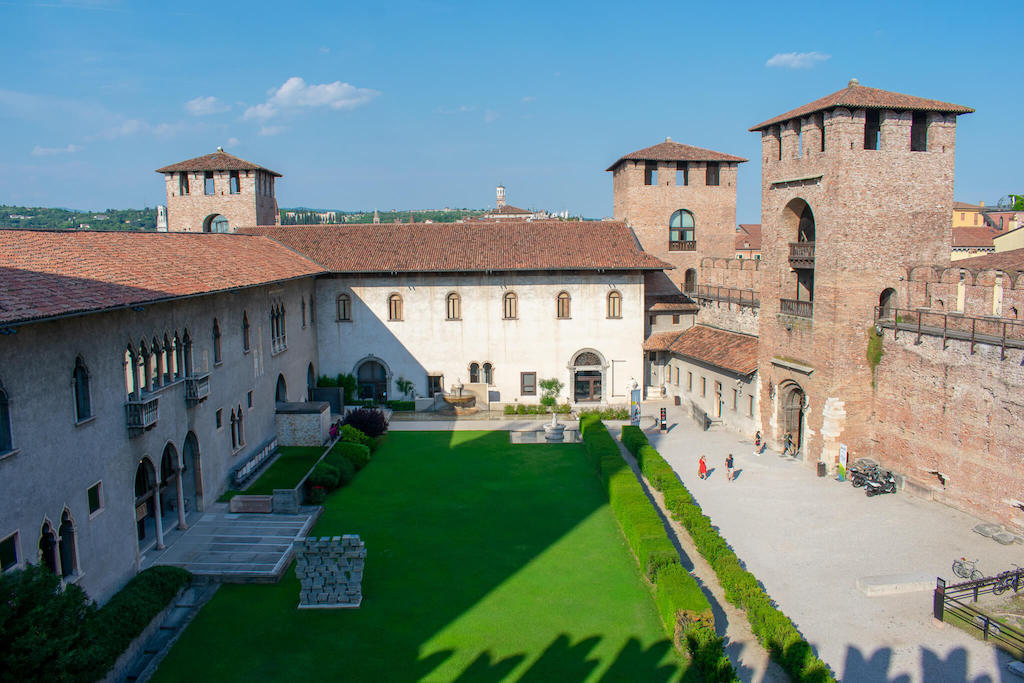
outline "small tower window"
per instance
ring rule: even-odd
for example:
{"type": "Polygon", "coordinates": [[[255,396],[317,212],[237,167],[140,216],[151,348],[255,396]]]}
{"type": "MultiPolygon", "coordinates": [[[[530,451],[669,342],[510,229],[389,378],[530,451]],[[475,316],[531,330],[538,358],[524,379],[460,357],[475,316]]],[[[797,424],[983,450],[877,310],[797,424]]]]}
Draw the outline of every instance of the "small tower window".
{"type": "Polygon", "coordinates": [[[209,195],[214,195],[215,193],[214,175],[212,171],[205,171],[204,174],[204,194],[209,195]]]}
{"type": "Polygon", "coordinates": [[[927,114],[924,112],[914,112],[912,116],[911,135],[911,151],[927,151],[927,114]]]}
{"type": "Polygon", "coordinates": [[[720,177],[719,168],[719,162],[707,162],[706,175],[706,185],[711,186],[718,186],[720,177]]]}
{"type": "Polygon", "coordinates": [[[688,162],[684,161],[677,162],[676,171],[676,186],[686,186],[689,184],[688,171],[688,162]]]}
{"type": "Polygon", "coordinates": [[[820,114],[816,116],[817,125],[819,130],[820,138],[820,151],[823,152],[826,150],[825,125],[824,124],[824,114],[820,114]]]}
{"type": "Polygon", "coordinates": [[[189,186],[189,181],[187,172],[179,172],[179,195],[187,195],[190,193],[189,186]]]}
{"type": "Polygon", "coordinates": [[[656,162],[645,162],[645,176],[644,185],[658,185],[657,175],[658,171],[656,162]]]}
{"type": "Polygon", "coordinates": [[[864,150],[878,150],[880,145],[880,112],[877,110],[867,110],[865,115],[864,146],[864,150]]]}
{"type": "Polygon", "coordinates": [[[229,190],[230,194],[240,194],[240,188],[239,171],[231,171],[229,179],[229,190]]]}

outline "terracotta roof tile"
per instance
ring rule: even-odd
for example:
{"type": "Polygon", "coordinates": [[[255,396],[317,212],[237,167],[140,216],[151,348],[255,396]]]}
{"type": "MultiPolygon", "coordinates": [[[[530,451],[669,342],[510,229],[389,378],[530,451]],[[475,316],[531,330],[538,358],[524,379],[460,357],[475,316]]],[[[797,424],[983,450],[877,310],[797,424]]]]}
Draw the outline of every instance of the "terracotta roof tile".
{"type": "Polygon", "coordinates": [[[0,323],[10,324],[76,313],[83,313],[259,285],[321,273],[322,269],[309,260],[266,238],[224,234],[136,232],[0,230],[0,323]]]}
{"type": "Polygon", "coordinates": [[[1024,271],[1024,248],[1004,252],[992,253],[951,262],[953,267],[961,267],[977,269],[998,269],[1010,271],[1024,271]]]}
{"type": "Polygon", "coordinates": [[[699,308],[695,303],[683,303],[659,302],[649,306],[647,309],[648,312],[660,313],[696,312],[699,308]]]}
{"type": "Polygon", "coordinates": [[[972,113],[974,109],[964,106],[862,86],[858,84],[852,84],[843,89],[751,127],[749,131],[757,131],[787,120],[840,107],[857,109],[861,108],[930,111],[959,114],[972,113]]]}
{"type": "Polygon", "coordinates": [[[757,337],[727,331],[701,325],[696,325],[682,332],[664,332],[651,335],[644,343],[644,351],[667,351],[727,370],[738,375],[749,375],[757,370],[758,344],[757,337]]]}
{"type": "Polygon", "coordinates": [[[957,210],[979,210],[983,208],[980,205],[954,201],[953,208],[957,210]]]}
{"type": "Polygon", "coordinates": [[[623,222],[601,221],[495,221],[487,222],[436,224],[364,224],[248,227],[239,230],[246,233],[267,236],[307,256],[332,272],[359,273],[526,271],[570,270],[664,270],[673,266],[641,250],[635,236],[623,222]]]}
{"type": "Polygon", "coordinates": [[[993,247],[993,238],[1002,233],[999,229],[986,226],[968,226],[962,227],[952,228],[952,247],[993,247]]]}
{"type": "Polygon", "coordinates": [[[532,215],[534,212],[528,209],[524,209],[509,205],[505,205],[501,207],[491,211],[490,214],[513,214],[532,215]]]}
{"type": "Polygon", "coordinates": [[[741,163],[746,162],[747,159],[715,151],[678,143],[667,137],[666,141],[634,152],[623,156],[609,167],[606,171],[612,171],[622,162],[626,160],[661,161],[717,161],[741,163]]]}
{"type": "Polygon", "coordinates": [[[735,250],[761,250],[762,230],[761,224],[740,224],[735,239],[735,250]]]}
{"type": "Polygon", "coordinates": [[[187,171],[261,170],[281,178],[281,174],[261,166],[222,151],[218,151],[213,153],[173,164],[157,169],[157,173],[164,173],[187,171]]]}

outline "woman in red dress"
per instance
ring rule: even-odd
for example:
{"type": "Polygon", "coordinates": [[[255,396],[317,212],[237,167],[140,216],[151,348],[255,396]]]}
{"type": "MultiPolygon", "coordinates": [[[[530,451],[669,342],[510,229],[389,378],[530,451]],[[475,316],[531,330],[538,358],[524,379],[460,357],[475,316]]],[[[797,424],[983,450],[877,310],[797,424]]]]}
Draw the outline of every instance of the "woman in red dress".
{"type": "Polygon", "coordinates": [[[707,467],[706,460],[704,455],[702,455],[699,460],[699,476],[702,480],[707,478],[707,467]]]}

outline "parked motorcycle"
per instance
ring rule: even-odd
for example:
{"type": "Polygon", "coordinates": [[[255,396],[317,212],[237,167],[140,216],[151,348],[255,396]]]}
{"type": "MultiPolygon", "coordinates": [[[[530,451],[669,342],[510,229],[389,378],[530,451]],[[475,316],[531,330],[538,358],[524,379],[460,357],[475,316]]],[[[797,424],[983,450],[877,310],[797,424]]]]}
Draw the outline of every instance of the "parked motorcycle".
{"type": "Polygon", "coordinates": [[[852,485],[856,488],[865,488],[865,492],[868,497],[889,493],[895,493],[897,489],[895,477],[890,471],[881,469],[877,463],[868,459],[859,459],[848,467],[848,474],[852,485]]]}
{"type": "Polygon", "coordinates": [[[866,496],[871,497],[877,495],[891,493],[895,493],[897,489],[895,478],[891,472],[887,470],[881,470],[878,477],[868,480],[865,485],[866,496]]]}

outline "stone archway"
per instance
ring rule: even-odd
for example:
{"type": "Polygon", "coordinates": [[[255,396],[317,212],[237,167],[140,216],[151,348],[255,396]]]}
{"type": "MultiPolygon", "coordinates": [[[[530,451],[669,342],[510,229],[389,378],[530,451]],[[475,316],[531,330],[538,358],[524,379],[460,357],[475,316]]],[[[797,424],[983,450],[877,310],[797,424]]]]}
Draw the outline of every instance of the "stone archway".
{"type": "Polygon", "coordinates": [[[140,554],[148,549],[153,541],[159,549],[163,546],[163,536],[162,521],[159,513],[159,489],[156,471],[151,461],[147,458],[143,458],[138,465],[135,480],[135,515],[137,530],[137,538],[140,554]]]}
{"type": "Polygon", "coordinates": [[[181,466],[182,488],[186,517],[192,513],[203,509],[202,500],[203,487],[202,482],[202,470],[198,440],[194,432],[190,431],[186,436],[182,450],[181,466]]]}
{"type": "Polygon", "coordinates": [[[780,386],[780,422],[783,432],[783,442],[787,433],[792,435],[793,453],[799,453],[802,449],[805,424],[804,415],[804,408],[806,404],[806,394],[800,385],[794,382],[790,382],[780,386]]]}
{"type": "Polygon", "coordinates": [[[371,400],[375,403],[382,403],[387,400],[389,385],[390,374],[384,363],[379,359],[371,357],[363,360],[357,364],[355,375],[357,380],[357,397],[362,400],[371,400]]]}
{"type": "Polygon", "coordinates": [[[226,233],[230,232],[228,221],[223,215],[217,214],[211,214],[204,219],[202,226],[202,231],[208,233],[226,233]]]}
{"type": "Polygon", "coordinates": [[[276,385],[275,394],[275,401],[279,403],[283,402],[287,402],[287,385],[283,374],[279,374],[276,385]]]}
{"type": "Polygon", "coordinates": [[[582,349],[573,355],[572,360],[569,366],[571,383],[569,387],[570,395],[574,403],[602,403],[607,390],[605,377],[607,365],[600,353],[592,349],[582,349]]]}

